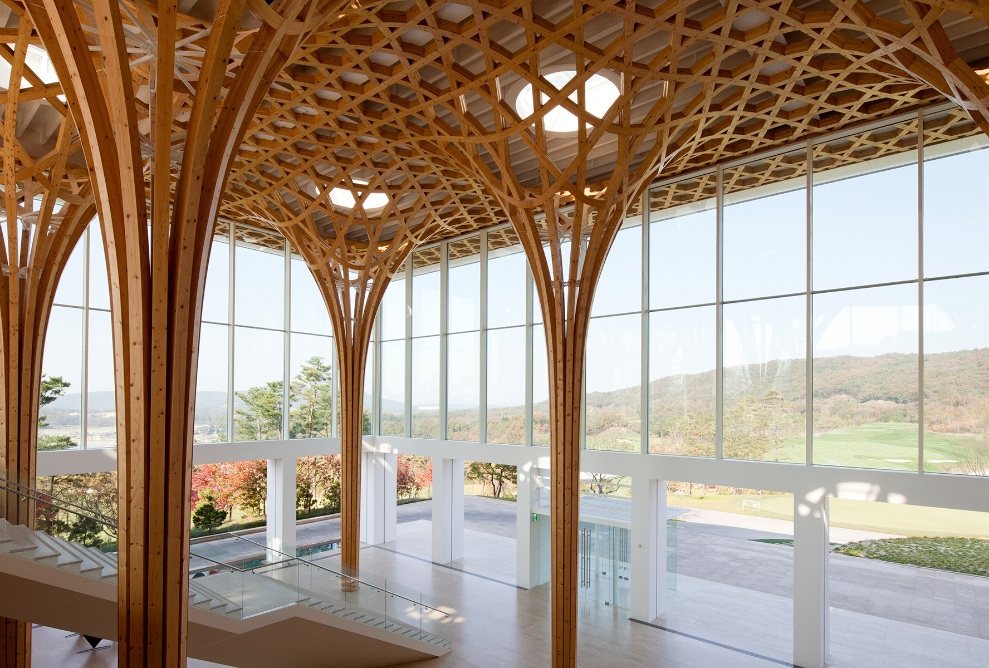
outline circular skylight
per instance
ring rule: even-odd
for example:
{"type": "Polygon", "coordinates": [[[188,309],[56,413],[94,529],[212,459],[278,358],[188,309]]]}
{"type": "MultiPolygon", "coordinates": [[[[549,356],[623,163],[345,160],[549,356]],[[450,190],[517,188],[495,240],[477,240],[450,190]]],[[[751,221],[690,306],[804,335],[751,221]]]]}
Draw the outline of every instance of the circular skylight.
{"type": "MultiPolygon", "coordinates": [[[[343,208],[352,209],[356,204],[357,200],[354,195],[350,190],[342,188],[332,188],[329,194],[330,199],[333,204],[343,208]]],[[[363,201],[363,209],[366,211],[377,210],[382,208],[387,205],[389,199],[387,194],[379,192],[368,192],[363,201]]],[[[367,185],[366,182],[354,181],[354,185],[359,186],[367,185]]]]}
{"type": "MultiPolygon", "coordinates": [[[[585,88],[585,107],[590,114],[598,118],[603,116],[619,96],[620,92],[617,86],[608,78],[600,74],[594,74],[589,79],[585,88]]],[[[543,116],[543,126],[546,131],[560,133],[576,132],[578,128],[578,118],[562,106],[557,106],[543,116]]],[[[533,112],[533,95],[531,82],[521,89],[515,100],[514,106],[521,118],[528,118],[533,112]]],[[[575,70],[561,70],[543,75],[546,80],[559,90],[566,86],[576,75],[575,70]]],[[[578,91],[575,90],[568,98],[576,104],[578,100],[578,91]]],[[[543,105],[549,101],[547,94],[540,94],[543,105]]]]}

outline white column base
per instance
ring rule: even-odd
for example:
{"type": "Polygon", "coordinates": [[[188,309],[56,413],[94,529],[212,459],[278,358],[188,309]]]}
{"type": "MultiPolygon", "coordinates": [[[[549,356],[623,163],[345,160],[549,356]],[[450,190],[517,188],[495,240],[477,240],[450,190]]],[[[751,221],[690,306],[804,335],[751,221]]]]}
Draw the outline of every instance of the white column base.
{"type": "Polygon", "coordinates": [[[824,489],[817,489],[804,493],[794,494],[794,582],[793,617],[793,663],[804,668],[823,668],[827,658],[829,638],[829,599],[828,595],[829,533],[828,498],[824,489]]]}
{"type": "Polygon", "coordinates": [[[294,556],[297,544],[296,531],[296,460],[292,458],[267,460],[266,533],[267,557],[268,561],[277,561],[284,558],[285,554],[294,556]]]}
{"type": "Polygon", "coordinates": [[[632,476],[631,558],[631,615],[633,619],[651,622],[666,610],[666,481],[632,476]]]}

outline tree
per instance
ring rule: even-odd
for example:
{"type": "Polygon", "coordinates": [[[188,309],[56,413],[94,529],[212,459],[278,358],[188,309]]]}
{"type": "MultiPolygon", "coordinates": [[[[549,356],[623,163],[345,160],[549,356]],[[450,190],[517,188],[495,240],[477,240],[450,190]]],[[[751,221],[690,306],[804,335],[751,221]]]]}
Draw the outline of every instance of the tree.
{"type": "Polygon", "coordinates": [[[586,489],[594,494],[601,495],[606,495],[613,494],[619,490],[624,482],[625,476],[618,476],[602,473],[590,473],[591,482],[585,484],[586,489]]]}
{"type": "Polygon", "coordinates": [[[216,507],[223,510],[232,516],[241,483],[241,477],[238,470],[238,463],[227,462],[218,464],[207,464],[194,467],[192,478],[192,494],[190,498],[191,505],[194,509],[199,498],[206,498],[207,494],[216,507]]]}
{"type": "Polygon", "coordinates": [[[401,499],[416,496],[418,492],[432,484],[432,469],[430,457],[419,456],[399,455],[397,463],[397,497],[401,499]]]}
{"type": "Polygon", "coordinates": [[[193,514],[192,519],[193,525],[200,529],[207,529],[210,534],[215,527],[223,523],[227,516],[227,512],[216,507],[210,494],[207,492],[203,494],[204,502],[199,505],[193,514]]]}
{"type": "Polygon", "coordinates": [[[321,491],[329,482],[332,475],[331,468],[327,457],[301,457],[297,459],[296,478],[296,507],[302,509],[306,513],[310,513],[317,506],[321,491]]]}
{"type": "MultiPolygon", "coordinates": [[[[42,375],[40,395],[40,406],[44,407],[64,395],[65,389],[70,387],[70,383],[66,381],[60,376],[50,377],[42,375]]],[[[54,451],[72,448],[77,445],[68,435],[57,435],[39,434],[38,441],[38,451],[54,451]]],[[[41,429],[48,426],[47,417],[41,413],[38,420],[38,428],[41,429]]]]}
{"type": "Polygon", "coordinates": [[[255,460],[236,463],[237,477],[236,498],[245,509],[258,516],[264,516],[266,512],[267,484],[267,460],[255,460]]]}
{"type": "Polygon", "coordinates": [[[516,484],[517,478],[517,466],[482,462],[465,462],[465,477],[469,480],[482,482],[482,491],[485,486],[490,485],[492,490],[492,496],[500,498],[506,485],[510,486],[516,484]]]}
{"type": "Polygon", "coordinates": [[[263,386],[255,386],[244,392],[239,392],[235,395],[244,403],[244,407],[236,409],[236,417],[237,437],[242,440],[263,440],[282,437],[282,413],[283,385],[282,381],[272,381],[263,386]]]}
{"type": "Polygon", "coordinates": [[[332,410],[332,372],[330,367],[324,363],[322,357],[312,356],[304,363],[290,385],[293,396],[300,403],[291,409],[291,435],[295,438],[311,438],[330,435],[332,410]]]}

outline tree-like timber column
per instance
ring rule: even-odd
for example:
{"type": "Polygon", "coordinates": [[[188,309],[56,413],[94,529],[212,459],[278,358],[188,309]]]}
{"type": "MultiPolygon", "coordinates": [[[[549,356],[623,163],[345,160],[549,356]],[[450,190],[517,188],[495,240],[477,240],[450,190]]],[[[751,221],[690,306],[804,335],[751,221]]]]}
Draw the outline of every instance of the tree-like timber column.
{"type": "MultiPolygon", "coordinates": [[[[95,212],[91,202],[67,207],[53,216],[54,193],[46,192],[36,223],[21,222],[24,203],[18,196],[7,200],[6,220],[19,221],[4,241],[5,263],[9,269],[0,276],[0,345],[3,359],[0,412],[0,474],[17,485],[35,487],[39,405],[43,349],[46,330],[58,280],[69,256],[95,212]],[[31,253],[20,253],[28,242],[33,247],[31,253]]],[[[0,617],[0,659],[4,668],[28,668],[31,664],[31,622],[0,617]]],[[[34,504],[12,493],[0,495],[1,516],[11,523],[34,527],[34,504]]],[[[29,202],[32,196],[30,189],[25,189],[29,202]]],[[[15,190],[8,185],[8,194],[15,190]]]]}
{"type": "MultiPolygon", "coordinates": [[[[79,146],[73,143],[75,128],[70,118],[45,131],[32,125],[33,113],[18,114],[22,85],[10,85],[0,96],[5,109],[0,156],[3,190],[2,215],[7,233],[0,240],[0,393],[0,475],[17,485],[35,486],[39,403],[44,340],[57,282],[72,250],[95,213],[91,195],[76,169],[67,166],[68,158],[79,146]],[[45,156],[34,156],[19,142],[23,133],[48,132],[54,137],[54,148],[45,156]]],[[[0,661],[5,668],[25,668],[30,665],[31,623],[0,617],[0,661]]],[[[28,48],[36,39],[31,21],[20,10],[15,41],[11,43],[10,81],[37,84],[41,81],[26,61],[28,48]]],[[[34,504],[13,493],[0,494],[0,516],[15,524],[34,525],[34,504]]]]}
{"type": "Polygon", "coordinates": [[[348,245],[343,234],[331,239],[325,238],[314,232],[314,226],[300,224],[284,228],[285,235],[306,261],[323,297],[331,319],[338,359],[341,409],[340,423],[341,447],[341,566],[346,577],[340,583],[344,591],[357,590],[359,583],[361,461],[363,442],[363,407],[365,372],[374,321],[383,296],[392,276],[404,262],[414,245],[403,231],[389,242],[348,245]]]}
{"type": "Polygon", "coordinates": [[[229,170],[246,128],[277,74],[316,21],[313,0],[280,0],[260,18],[258,29],[241,34],[247,0],[220,0],[208,32],[186,24],[178,29],[176,1],[159,2],[153,11],[141,3],[126,19],[137,23],[137,30],[125,31],[121,4],[114,0],[97,0],[90,8],[57,0],[34,1],[27,8],[55,65],[81,138],[103,232],[109,270],[116,383],[119,487],[118,618],[119,662],[121,666],[184,666],[186,661],[188,606],[188,551],[193,412],[201,310],[210,242],[229,170]],[[198,40],[204,54],[193,94],[176,90],[176,44],[198,40]],[[150,92],[146,135],[137,116],[136,89],[146,83],[150,92]],[[154,36],[154,51],[144,54],[149,41],[132,44],[134,33],[154,36]],[[148,79],[131,70],[130,57],[150,60],[142,68],[148,79]],[[150,174],[146,175],[141,144],[151,147],[150,174]],[[150,216],[146,192],[146,176],[150,177],[150,216]],[[173,178],[173,163],[178,162],[178,178],[173,178]]]}
{"type": "Polygon", "coordinates": [[[552,664],[554,668],[572,668],[576,667],[580,446],[584,360],[592,300],[605,258],[625,216],[626,203],[593,207],[579,201],[562,211],[561,196],[555,196],[545,204],[545,220],[537,220],[530,210],[509,209],[509,215],[520,238],[532,271],[543,315],[549,372],[551,515],[551,586],[552,664]]]}

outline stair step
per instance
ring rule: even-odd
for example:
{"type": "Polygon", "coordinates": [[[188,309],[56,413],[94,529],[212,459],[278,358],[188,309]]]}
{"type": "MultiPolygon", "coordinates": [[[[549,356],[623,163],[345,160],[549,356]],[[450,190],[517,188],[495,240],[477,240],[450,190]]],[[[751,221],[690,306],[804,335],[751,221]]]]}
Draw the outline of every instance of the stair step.
{"type": "Polygon", "coordinates": [[[38,538],[34,531],[22,525],[8,524],[6,530],[7,536],[13,538],[13,543],[8,547],[7,552],[13,555],[40,563],[57,567],[60,554],[38,538]]]}
{"type": "Polygon", "coordinates": [[[63,551],[80,560],[80,573],[85,576],[95,579],[101,579],[106,575],[113,575],[112,571],[104,571],[104,565],[94,560],[89,554],[88,550],[84,547],[75,543],[72,543],[58,536],[50,536],[51,541],[63,551]]]}
{"type": "Polygon", "coordinates": [[[67,550],[55,540],[56,539],[43,531],[36,531],[35,536],[37,540],[44,543],[51,549],[58,554],[57,567],[68,572],[77,574],[81,573],[82,559],[67,550]]]}

